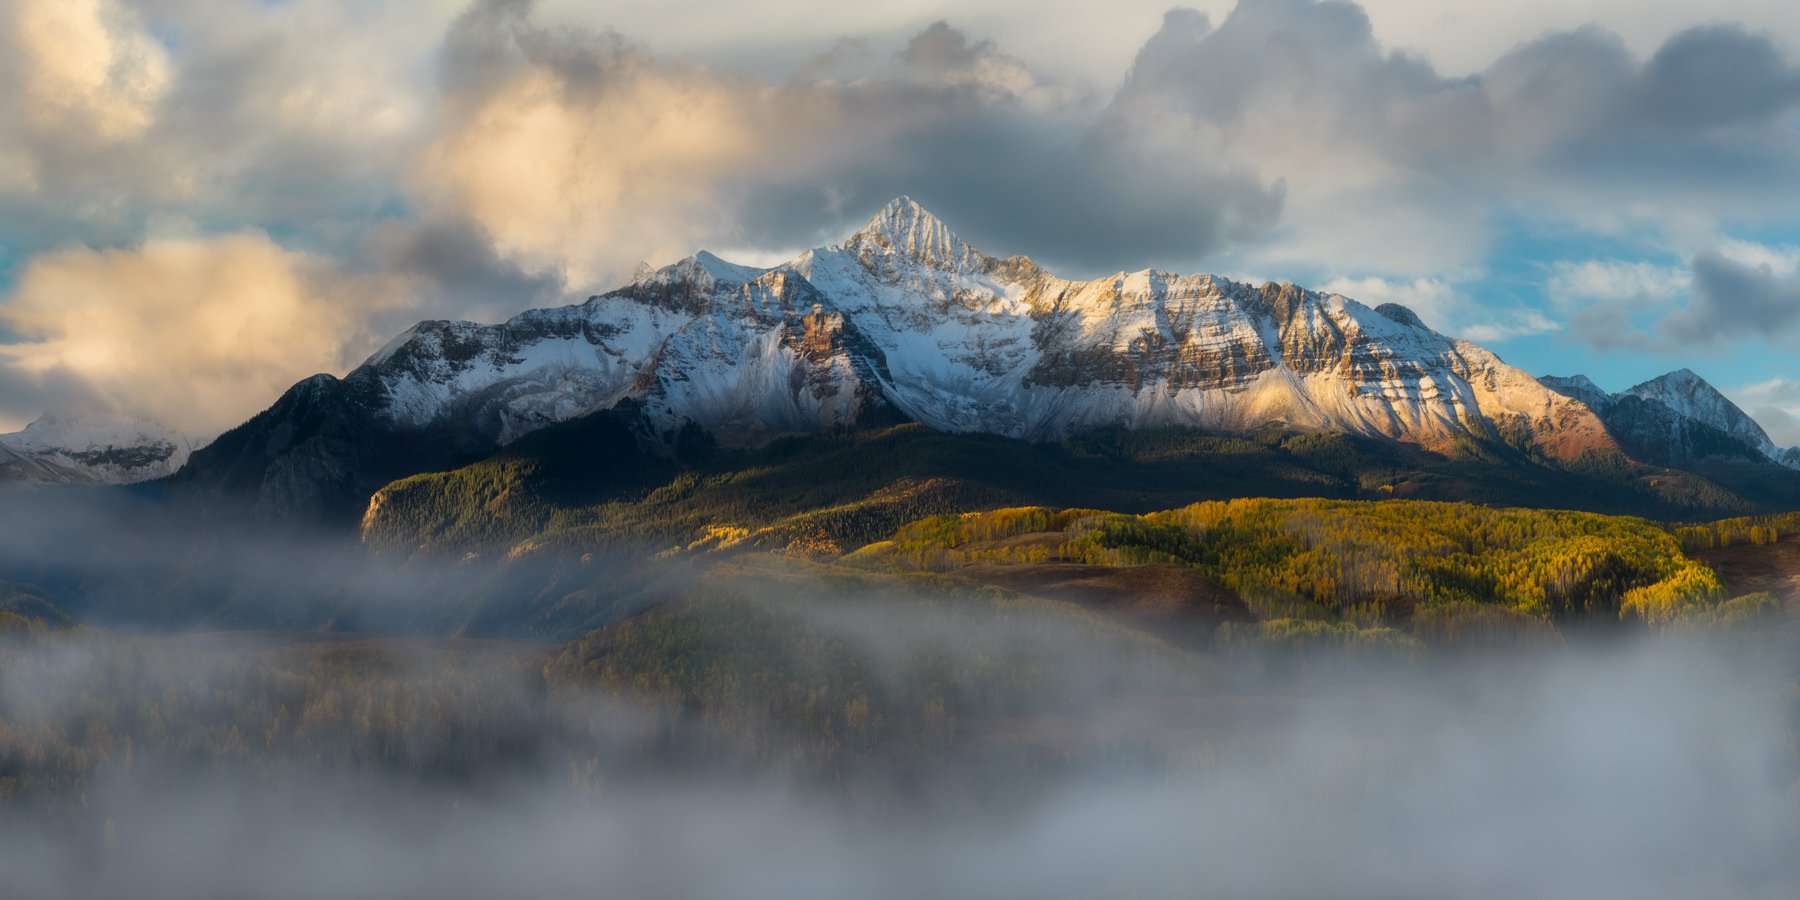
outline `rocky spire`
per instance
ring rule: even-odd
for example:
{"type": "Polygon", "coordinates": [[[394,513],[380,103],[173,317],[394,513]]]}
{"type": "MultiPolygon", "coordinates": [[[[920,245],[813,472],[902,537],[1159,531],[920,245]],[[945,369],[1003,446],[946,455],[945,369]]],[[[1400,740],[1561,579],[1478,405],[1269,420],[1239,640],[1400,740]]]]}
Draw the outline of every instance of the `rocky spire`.
{"type": "Polygon", "coordinates": [[[940,269],[960,269],[977,260],[980,253],[956,236],[947,225],[910,197],[902,196],[889,203],[845,244],[850,247],[874,247],[892,252],[940,269]]]}

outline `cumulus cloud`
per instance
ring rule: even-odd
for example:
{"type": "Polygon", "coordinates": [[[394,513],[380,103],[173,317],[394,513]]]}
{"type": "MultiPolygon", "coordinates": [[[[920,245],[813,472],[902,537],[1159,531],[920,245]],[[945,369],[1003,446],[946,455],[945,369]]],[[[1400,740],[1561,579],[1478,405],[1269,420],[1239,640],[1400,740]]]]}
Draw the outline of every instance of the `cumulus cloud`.
{"type": "Polygon", "coordinates": [[[1092,94],[1041,75],[995,46],[938,21],[919,32],[891,58],[841,77],[827,64],[780,83],[722,74],[691,63],[663,58],[611,32],[540,26],[530,2],[477,3],[452,27],[441,72],[445,125],[417,181],[433,215],[470,220],[493,235],[502,253],[528,270],[561,272],[578,288],[596,287],[647,260],[671,260],[709,242],[760,250],[796,249],[845,235],[843,230],[896,194],[916,195],[972,235],[991,235],[1008,251],[1031,251],[1049,259],[1097,267],[1198,258],[1230,241],[1264,233],[1280,212],[1281,189],[1196,156],[1174,135],[1097,124],[1092,94]]]}
{"type": "Polygon", "coordinates": [[[1560,262],[1552,266],[1546,285],[1546,295],[1564,309],[1577,308],[1599,302],[1629,302],[1644,306],[1664,305],[1682,295],[1692,284],[1691,273],[1684,267],[1637,260],[1598,259],[1576,262],[1560,262]]]}
{"type": "Polygon", "coordinates": [[[132,248],[106,250],[72,247],[33,258],[0,309],[9,326],[29,340],[7,349],[10,359],[0,358],[0,391],[8,380],[45,400],[90,401],[160,418],[202,439],[240,422],[306,373],[341,369],[385,338],[361,327],[370,315],[400,302],[382,279],[339,274],[328,261],[284,249],[260,233],[248,232],[210,239],[154,239],[132,248]]]}
{"type": "Polygon", "coordinates": [[[1479,342],[1495,342],[1558,330],[1559,326],[1540,311],[1517,305],[1499,306],[1478,302],[1449,280],[1423,277],[1408,281],[1373,276],[1360,278],[1336,278],[1322,286],[1321,290],[1345,295],[1371,306],[1393,302],[1413,310],[1430,326],[1439,332],[1479,342]]]}
{"type": "Polygon", "coordinates": [[[299,0],[277,4],[220,4],[178,0],[0,0],[0,72],[15,89],[0,100],[0,244],[19,254],[42,251],[72,240],[94,245],[125,245],[141,238],[152,221],[174,217],[225,230],[247,227],[306,231],[320,246],[342,240],[341,232],[400,194],[395,185],[423,125],[426,102],[411,71],[426,52],[404,26],[418,27],[422,8],[383,0],[352,4],[336,0],[299,0]]]}
{"type": "Polygon", "coordinates": [[[1757,339],[1780,346],[1790,339],[1800,321],[1800,255],[1793,248],[1726,239],[1681,267],[1641,261],[1597,260],[1555,265],[1546,283],[1546,294],[1570,315],[1571,332],[1593,348],[1668,355],[1716,350],[1734,340],[1757,339]]]}
{"type": "Polygon", "coordinates": [[[142,32],[126,10],[107,0],[21,0],[8,9],[8,39],[17,54],[14,58],[22,122],[36,135],[73,135],[104,142],[126,140],[142,134],[153,121],[154,108],[169,84],[169,65],[165,48],[142,32]]]}
{"type": "Polygon", "coordinates": [[[172,79],[170,56],[148,33],[140,16],[113,0],[0,0],[0,76],[9,89],[0,94],[0,246],[29,244],[31,237],[62,230],[63,222],[115,220],[129,203],[116,189],[131,178],[120,173],[140,169],[131,152],[153,126],[172,79]],[[66,191],[78,177],[90,178],[87,189],[66,191]]]}
{"type": "Polygon", "coordinates": [[[1527,41],[1471,77],[1444,77],[1423,59],[1382,47],[1362,9],[1351,4],[1288,0],[1245,0],[1214,29],[1199,13],[1175,11],[1143,49],[1113,107],[1116,116],[1172,116],[1268,178],[1286,178],[1289,205],[1275,257],[1342,268],[1419,272],[1480,263],[1503,219],[1517,215],[1615,234],[1701,208],[1709,215],[1786,215],[1766,187],[1770,179],[1800,177],[1800,143],[1781,117],[1800,100],[1800,77],[1770,38],[1733,27],[1709,26],[1680,33],[1647,60],[1637,61],[1616,36],[1595,26],[1527,41]]]}
{"type": "Polygon", "coordinates": [[[443,65],[445,129],[428,151],[420,186],[434,214],[469,218],[491,234],[500,252],[532,270],[558,272],[577,284],[591,284],[642,258],[670,259],[693,251],[692,240],[727,222],[730,211],[720,193],[722,177],[753,163],[769,138],[758,119],[763,87],[661,60],[610,32],[541,29],[530,20],[531,3],[508,1],[475,4],[450,30],[443,65]]]}

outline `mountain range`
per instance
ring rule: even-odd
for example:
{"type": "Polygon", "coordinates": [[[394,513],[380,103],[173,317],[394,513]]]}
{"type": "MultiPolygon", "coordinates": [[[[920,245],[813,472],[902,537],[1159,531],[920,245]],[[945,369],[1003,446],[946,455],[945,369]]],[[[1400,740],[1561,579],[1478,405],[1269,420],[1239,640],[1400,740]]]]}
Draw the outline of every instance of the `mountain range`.
{"type": "MultiPolygon", "coordinates": [[[[275,520],[351,521],[365,513],[370,497],[395,478],[469,464],[548,426],[612,410],[647,454],[678,459],[689,445],[752,450],[784,436],[840,432],[910,422],[947,434],[988,434],[1039,445],[1109,430],[1331,434],[1441,456],[1498,456],[1566,469],[1627,465],[1668,468],[1713,482],[1723,465],[1739,480],[1800,466],[1800,452],[1777,448],[1757,423],[1687,369],[1611,395],[1583,377],[1536,379],[1474,343],[1439,334],[1398,304],[1370,307],[1336,293],[1146,270],[1080,282],[1056,277],[1025,257],[995,258],[969,245],[919,204],[903,196],[848,238],[768,269],[736,265],[704,251],[577,305],[528,311],[497,325],[427,320],[407,330],[343,378],[317,375],[294,386],[268,409],[194,453],[165,484],[178,496],[275,520]]],[[[164,475],[185,457],[168,438],[145,433],[143,464],[90,468],[89,481],[164,475]]],[[[13,466],[29,478],[50,471],[13,466]]]]}

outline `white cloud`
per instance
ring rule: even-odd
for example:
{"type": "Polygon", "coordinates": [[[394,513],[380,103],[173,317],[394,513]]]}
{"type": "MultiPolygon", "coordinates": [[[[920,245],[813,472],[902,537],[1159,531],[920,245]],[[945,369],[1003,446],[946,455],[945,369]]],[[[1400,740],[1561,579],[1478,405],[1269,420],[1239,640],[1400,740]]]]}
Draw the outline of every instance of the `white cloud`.
{"type": "Polygon", "coordinates": [[[1409,308],[1435,329],[1451,327],[1472,304],[1447,281],[1430,278],[1419,278],[1408,281],[1371,276],[1359,278],[1336,277],[1320,287],[1321,291],[1340,294],[1372,306],[1393,302],[1409,308]]]}
{"type": "Polygon", "coordinates": [[[469,218],[486,228],[501,252],[533,270],[557,272],[579,287],[597,287],[636,259],[677,257],[693,251],[694,241],[727,230],[735,215],[720,179],[746,167],[771,150],[761,114],[767,112],[766,87],[659,60],[611,35],[541,32],[519,14],[517,5],[489,4],[470,10],[452,32],[449,65],[467,70],[449,75],[442,133],[427,151],[415,184],[434,215],[469,218]]]}
{"type": "Polygon", "coordinates": [[[1635,302],[1645,304],[1665,304],[1685,294],[1692,286],[1692,273],[1687,267],[1618,259],[1598,259],[1578,262],[1560,262],[1552,266],[1545,284],[1546,295],[1563,308],[1574,308],[1598,302],[1635,302]]]}
{"type": "Polygon", "coordinates": [[[1409,280],[1393,280],[1377,276],[1357,278],[1336,278],[1326,283],[1321,290],[1350,297],[1371,306],[1387,303],[1396,303],[1411,309],[1429,326],[1442,333],[1478,342],[1496,342],[1518,337],[1555,331],[1561,327],[1539,311],[1523,307],[1493,308],[1471,298],[1447,280],[1421,277],[1409,280]]]}
{"type": "Polygon", "coordinates": [[[1515,338],[1561,331],[1563,326],[1540,311],[1526,308],[1514,308],[1495,312],[1487,321],[1471,325],[1464,329],[1461,336],[1478,343],[1495,343],[1515,338]]]}
{"type": "Polygon", "coordinates": [[[13,114],[31,132],[107,142],[127,141],[141,135],[153,122],[156,108],[170,82],[168,53],[161,44],[145,32],[133,11],[111,0],[12,0],[0,5],[5,45],[12,50],[11,76],[17,92],[13,114]]]}
{"type": "Polygon", "coordinates": [[[1774,276],[1789,276],[1800,270],[1800,246],[1788,245],[1771,245],[1736,239],[1726,239],[1720,243],[1717,252],[1723,258],[1750,268],[1767,268],[1774,276]]]}

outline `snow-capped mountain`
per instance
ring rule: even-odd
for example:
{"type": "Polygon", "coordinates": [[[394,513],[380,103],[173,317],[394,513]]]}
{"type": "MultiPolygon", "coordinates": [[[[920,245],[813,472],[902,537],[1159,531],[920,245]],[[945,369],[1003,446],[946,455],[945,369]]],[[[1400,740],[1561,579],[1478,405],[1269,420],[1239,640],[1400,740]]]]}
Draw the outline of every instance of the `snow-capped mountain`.
{"type": "Polygon", "coordinates": [[[1476,345],[1436,334],[1401,306],[1372,309],[1345,297],[1283,285],[1252,286],[1209,276],[1180,276],[1149,270],[1090,281],[1058,279],[1023,257],[1001,260],[979,253],[916,203],[902,197],[849,239],[769,270],[736,266],[704,252],[576,307],[528,312],[500,326],[430,322],[403,335],[364,366],[385,387],[393,420],[416,428],[469,417],[487,420],[501,443],[527,431],[633,397],[644,400],[652,420],[668,429],[688,419],[738,442],[849,423],[870,406],[887,404],[934,428],[1047,440],[1097,426],[1185,426],[1241,431],[1269,424],[1386,437],[1428,446],[1511,427],[1557,457],[1604,445],[1604,430],[1591,414],[1476,345]]]}
{"type": "MultiPolygon", "coordinates": [[[[639,406],[648,434],[666,441],[691,422],[725,445],[752,445],[779,434],[822,430],[897,413],[940,430],[989,432],[1033,440],[1051,440],[1096,427],[1186,427],[1242,432],[1266,426],[1349,433],[1434,448],[1499,439],[1559,460],[1614,446],[1595,413],[1474,344],[1437,334],[1402,306],[1369,307],[1340,295],[1147,270],[1083,282],[1058,278],[1022,256],[1001,260],[979,252],[914,201],[901,197],[846,240],[769,269],[735,265],[703,252],[575,306],[529,311],[499,325],[428,321],[408,330],[341,381],[324,376],[304,382],[274,407],[197,457],[192,478],[216,480],[221,466],[239,473],[226,479],[272,503],[306,494],[344,468],[343,455],[374,462],[428,453],[406,465],[434,465],[630,399],[639,406]]],[[[377,486],[346,489],[344,502],[377,486]]],[[[398,461],[375,474],[394,477],[398,461]]]]}
{"type": "Polygon", "coordinates": [[[1709,383],[1688,368],[1682,368],[1626,389],[1623,393],[1660,402],[1684,417],[1710,425],[1752,446],[1770,459],[1780,462],[1786,458],[1787,450],[1777,446],[1760,425],[1709,383]]]}
{"type": "Polygon", "coordinates": [[[1267,425],[1389,438],[1428,447],[1445,447],[1466,436],[1515,435],[1556,458],[1606,446],[1604,428],[1590,413],[1474,344],[1439,335],[1401,306],[1368,307],[1348,298],[1285,285],[1253,286],[1211,276],[1183,276],[1148,269],[1089,281],[1069,281],[1049,274],[1026,258],[994,259],[970,247],[915,202],[901,197],[843,245],[811,251],[790,264],[883,353],[890,379],[880,385],[883,396],[913,418],[942,430],[994,432],[1031,439],[1049,439],[1100,426],[1150,427],[1181,426],[1240,432],[1267,425]]]}
{"type": "Polygon", "coordinates": [[[0,435],[0,481],[52,484],[127,484],[165,476],[177,471],[188,459],[191,447],[182,435],[159,423],[118,414],[102,413],[47,413],[18,432],[0,435]]]}
{"type": "Polygon", "coordinates": [[[1639,456],[1664,464],[1679,465],[1710,457],[1732,457],[1768,460],[1800,470],[1800,450],[1778,447],[1757,422],[1691,369],[1682,368],[1615,393],[1608,393],[1584,375],[1561,377],[1549,376],[1539,380],[1548,387],[1580,401],[1597,411],[1613,433],[1639,456]]]}
{"type": "Polygon", "coordinates": [[[643,401],[650,421],[667,431],[690,420],[719,434],[728,443],[753,443],[770,434],[810,431],[853,422],[863,409],[880,403],[881,353],[857,335],[842,312],[790,266],[762,269],[732,265],[704,251],[578,306],[529,311],[501,325],[424,322],[397,338],[349,377],[373,379],[386,395],[386,414],[397,426],[424,429],[459,421],[472,423],[501,444],[549,424],[610,407],[628,397],[643,401]]]}

